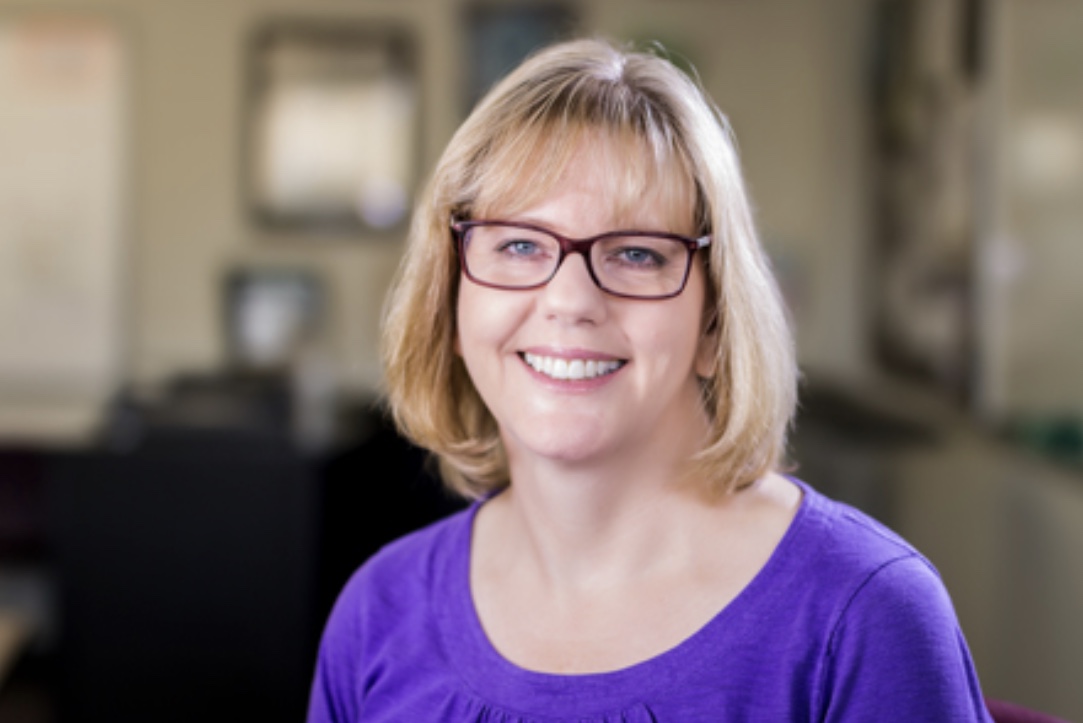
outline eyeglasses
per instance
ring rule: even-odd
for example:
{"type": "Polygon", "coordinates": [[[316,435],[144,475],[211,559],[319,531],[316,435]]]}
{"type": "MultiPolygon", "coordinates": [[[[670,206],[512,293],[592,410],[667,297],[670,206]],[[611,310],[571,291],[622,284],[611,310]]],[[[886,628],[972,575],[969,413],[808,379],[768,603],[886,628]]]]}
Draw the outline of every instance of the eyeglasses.
{"type": "Polygon", "coordinates": [[[522,290],[542,287],[554,277],[566,257],[573,253],[581,254],[591,278],[600,289],[615,296],[640,299],[664,299],[679,295],[685,287],[695,251],[711,244],[710,234],[695,239],[675,234],[638,231],[614,231],[583,239],[571,239],[531,224],[501,221],[452,221],[451,228],[458,243],[461,267],[466,277],[479,284],[497,289],[522,290]]]}

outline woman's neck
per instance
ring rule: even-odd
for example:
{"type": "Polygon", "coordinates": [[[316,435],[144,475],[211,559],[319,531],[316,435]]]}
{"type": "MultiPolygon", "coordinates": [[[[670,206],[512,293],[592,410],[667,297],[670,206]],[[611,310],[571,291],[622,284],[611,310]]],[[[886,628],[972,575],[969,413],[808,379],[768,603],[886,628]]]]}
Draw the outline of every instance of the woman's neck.
{"type": "Polygon", "coordinates": [[[517,556],[519,565],[528,565],[552,585],[573,587],[615,583],[619,579],[645,574],[663,564],[677,564],[691,553],[694,543],[692,532],[700,519],[712,514],[712,505],[700,491],[703,486],[687,482],[687,459],[696,451],[670,447],[667,454],[627,455],[615,461],[569,464],[510,453],[513,486],[493,501],[501,527],[499,538],[506,543],[505,554],[517,556]]]}
{"type": "Polygon", "coordinates": [[[691,485],[674,485],[658,466],[607,471],[580,469],[532,469],[537,475],[519,476],[511,487],[485,504],[476,517],[471,558],[471,592],[481,624],[494,647],[506,658],[526,669],[557,673],[588,673],[619,669],[654,656],[687,638],[733,599],[761,569],[784,534],[800,502],[800,491],[789,481],[771,474],[753,486],[715,501],[693,493],[691,485]]]}

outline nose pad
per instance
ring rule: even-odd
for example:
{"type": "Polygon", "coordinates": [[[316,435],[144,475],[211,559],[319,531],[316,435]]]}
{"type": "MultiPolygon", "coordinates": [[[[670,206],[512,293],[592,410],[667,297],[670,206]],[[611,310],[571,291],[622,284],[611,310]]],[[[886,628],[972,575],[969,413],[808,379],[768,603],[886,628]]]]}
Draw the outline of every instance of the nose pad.
{"type": "Polygon", "coordinates": [[[586,257],[583,253],[568,253],[549,284],[550,286],[561,277],[569,277],[577,283],[581,283],[595,291],[601,292],[594,279],[586,257]]]}
{"type": "Polygon", "coordinates": [[[586,259],[579,253],[567,255],[556,273],[542,290],[542,305],[547,314],[581,320],[597,321],[605,317],[605,293],[595,283],[588,268],[586,259]]]}

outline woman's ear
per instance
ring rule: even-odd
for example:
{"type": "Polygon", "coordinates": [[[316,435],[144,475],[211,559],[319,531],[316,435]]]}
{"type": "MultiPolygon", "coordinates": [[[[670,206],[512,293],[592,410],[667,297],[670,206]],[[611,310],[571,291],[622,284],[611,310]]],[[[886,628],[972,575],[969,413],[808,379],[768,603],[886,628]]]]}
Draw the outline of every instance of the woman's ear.
{"type": "Polygon", "coordinates": [[[703,326],[697,347],[695,361],[695,374],[702,379],[710,379],[715,375],[718,365],[718,347],[720,339],[720,335],[717,312],[714,308],[709,308],[705,310],[703,326]]]}
{"type": "Polygon", "coordinates": [[[717,347],[718,343],[718,333],[717,328],[710,328],[701,335],[698,346],[695,361],[695,374],[702,379],[711,379],[717,371],[718,361],[717,347]]]}

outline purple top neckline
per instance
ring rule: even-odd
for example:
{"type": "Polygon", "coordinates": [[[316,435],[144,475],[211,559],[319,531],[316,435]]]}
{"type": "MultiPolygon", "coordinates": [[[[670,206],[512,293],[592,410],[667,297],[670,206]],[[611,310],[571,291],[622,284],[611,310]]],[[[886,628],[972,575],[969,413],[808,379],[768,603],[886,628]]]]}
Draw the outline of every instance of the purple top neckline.
{"type": "Polygon", "coordinates": [[[575,695],[569,703],[567,715],[583,714],[581,695],[587,697],[598,711],[608,711],[630,698],[649,698],[653,690],[675,683],[697,661],[710,658],[710,649],[719,645],[719,637],[726,633],[727,621],[762,604],[760,600],[776,575],[776,568],[785,565],[786,553],[818,499],[801,480],[787,477],[801,489],[802,497],[794,517],[765,564],[745,587],[701,627],[673,647],[655,656],[623,668],[600,673],[562,674],[536,671],[524,668],[508,660],[492,644],[484,630],[475,606],[470,585],[470,568],[473,528],[477,513],[486,500],[475,503],[468,511],[468,520],[453,542],[452,559],[457,562],[450,572],[451,594],[447,611],[439,620],[446,658],[468,687],[493,700],[493,689],[505,692],[498,701],[513,709],[515,701],[540,695],[561,695],[574,689],[575,695]]]}

